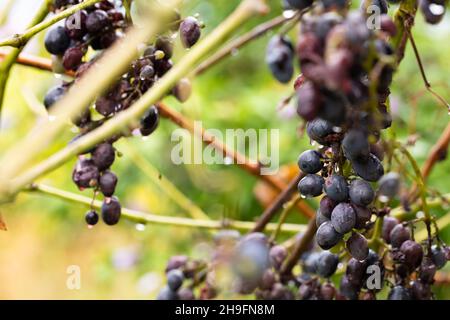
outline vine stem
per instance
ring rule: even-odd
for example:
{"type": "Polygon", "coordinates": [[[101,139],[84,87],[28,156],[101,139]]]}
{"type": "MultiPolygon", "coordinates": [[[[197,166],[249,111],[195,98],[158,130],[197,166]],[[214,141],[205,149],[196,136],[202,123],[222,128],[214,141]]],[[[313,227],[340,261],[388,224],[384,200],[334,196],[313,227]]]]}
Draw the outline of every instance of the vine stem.
{"type": "Polygon", "coordinates": [[[279,220],[277,224],[277,227],[273,232],[270,239],[271,241],[269,242],[275,242],[276,239],[281,230],[281,229],[285,222],[289,213],[296,204],[301,199],[299,194],[296,194],[290,201],[285,204],[280,216],[279,220]]]}
{"type": "MultiPolygon", "coordinates": [[[[133,222],[145,224],[149,223],[154,224],[176,226],[183,227],[200,228],[217,230],[225,228],[241,230],[251,230],[255,226],[253,222],[234,220],[214,221],[216,220],[195,220],[190,218],[163,216],[126,208],[122,208],[121,212],[123,217],[133,222]]],[[[100,209],[102,205],[102,202],[97,200],[93,201],[88,197],[62,190],[57,188],[42,184],[32,184],[29,188],[24,190],[31,193],[37,193],[54,197],[68,201],[85,205],[88,207],[92,205],[93,208],[100,209]]],[[[282,228],[283,232],[295,233],[304,230],[305,225],[285,224],[282,228]]],[[[277,228],[277,224],[269,224],[268,229],[273,231],[277,228]]]]}
{"type": "MultiPolygon", "coordinates": [[[[101,1],[103,0],[86,0],[79,4],[71,6],[71,7],[56,14],[49,19],[36,24],[28,29],[22,34],[17,34],[7,39],[0,41],[0,46],[9,46],[17,48],[23,47],[33,36],[42,31],[53,25],[61,20],[66,18],[81,10],[101,1]]],[[[48,14],[48,7],[52,1],[49,0],[45,0],[44,6],[46,7],[48,14]]]]}
{"type": "MultiPolygon", "coordinates": [[[[5,96],[6,86],[9,76],[12,67],[23,48],[13,48],[9,53],[5,55],[3,60],[0,66],[0,128],[1,126],[1,113],[3,105],[4,98],[5,96]]],[[[35,15],[29,25],[31,27],[35,25],[44,20],[48,13],[48,6],[50,0],[45,0],[44,2],[37,11],[35,15]]]]}
{"type": "Polygon", "coordinates": [[[450,142],[450,124],[448,124],[443,132],[439,138],[433,146],[421,170],[422,177],[425,179],[428,177],[434,165],[439,161],[444,159],[447,153],[448,146],[450,142]]]}

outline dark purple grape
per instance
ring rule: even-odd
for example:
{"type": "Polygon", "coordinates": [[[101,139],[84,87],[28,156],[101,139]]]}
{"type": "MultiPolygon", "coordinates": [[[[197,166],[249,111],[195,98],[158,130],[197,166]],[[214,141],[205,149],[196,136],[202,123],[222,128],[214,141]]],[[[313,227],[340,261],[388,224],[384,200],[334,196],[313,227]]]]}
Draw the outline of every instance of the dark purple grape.
{"type": "Polygon", "coordinates": [[[56,55],[60,55],[64,53],[68,49],[70,45],[70,39],[66,32],[64,27],[60,26],[56,26],[58,27],[52,29],[46,34],[44,42],[46,50],[50,53],[56,55]]]}
{"type": "Polygon", "coordinates": [[[410,228],[406,227],[401,224],[397,224],[391,231],[389,236],[392,247],[396,248],[400,248],[403,242],[410,239],[410,228]]]}
{"type": "Polygon", "coordinates": [[[314,289],[311,283],[304,283],[300,285],[298,293],[300,300],[309,300],[312,298],[313,298],[314,293],[314,289]]]}
{"type": "Polygon", "coordinates": [[[99,182],[99,186],[101,191],[105,197],[110,197],[114,194],[117,183],[118,180],[116,175],[110,171],[105,171],[100,177],[99,182]]]}
{"type": "Polygon", "coordinates": [[[147,65],[143,66],[140,72],[140,76],[139,74],[140,79],[145,80],[145,81],[152,80],[155,74],[155,71],[152,65],[147,65]]]}
{"type": "Polygon", "coordinates": [[[378,181],[384,173],[384,169],[379,159],[371,153],[367,161],[356,160],[352,160],[352,166],[356,174],[365,180],[373,182],[378,181]]]}
{"type": "Polygon", "coordinates": [[[279,269],[286,258],[287,256],[287,251],[285,247],[281,245],[275,245],[270,249],[269,254],[270,260],[275,269],[279,269]]]}
{"type": "Polygon", "coordinates": [[[117,35],[115,31],[113,30],[108,30],[100,34],[92,40],[90,44],[93,50],[103,50],[109,48],[117,39],[117,35]]]}
{"type": "Polygon", "coordinates": [[[435,244],[432,248],[432,257],[433,261],[436,266],[437,269],[440,269],[444,267],[447,261],[446,255],[444,251],[441,247],[437,247],[435,244]]]}
{"type": "Polygon", "coordinates": [[[321,104],[321,98],[319,90],[314,86],[312,82],[308,81],[301,86],[296,90],[297,104],[297,114],[306,121],[310,121],[315,119],[319,111],[321,104]]]}
{"type": "Polygon", "coordinates": [[[278,81],[282,83],[286,83],[290,81],[293,75],[294,69],[293,62],[294,50],[292,44],[288,38],[276,35],[270,39],[266,51],[266,61],[273,75],[278,81]]]}
{"type": "Polygon", "coordinates": [[[108,198],[104,200],[101,210],[102,214],[102,218],[104,222],[108,225],[114,225],[118,223],[120,219],[121,213],[121,206],[117,198],[113,197],[112,198],[108,198]]]}
{"type": "Polygon", "coordinates": [[[347,200],[348,199],[349,191],[346,179],[342,176],[337,174],[330,176],[325,182],[324,186],[324,190],[328,197],[333,200],[337,202],[342,202],[347,200]]]}
{"type": "Polygon", "coordinates": [[[352,204],[352,206],[355,211],[356,217],[356,221],[355,228],[360,229],[364,228],[369,221],[370,221],[372,213],[371,210],[365,207],[360,206],[352,204]]]}
{"type": "Polygon", "coordinates": [[[98,145],[92,153],[92,159],[94,163],[98,168],[101,172],[109,168],[113,163],[115,159],[115,150],[113,146],[109,143],[103,143],[98,145]]]}
{"type": "Polygon", "coordinates": [[[399,285],[393,287],[389,293],[388,298],[388,300],[412,300],[411,294],[409,289],[403,286],[399,285]]]}
{"type": "Polygon", "coordinates": [[[321,213],[320,208],[318,211],[317,209],[315,220],[316,218],[316,226],[318,227],[322,224],[326,222],[330,221],[330,218],[329,218],[325,216],[321,213]]]}
{"type": "Polygon", "coordinates": [[[272,288],[276,281],[276,276],[274,272],[272,270],[268,269],[264,272],[264,273],[260,282],[259,287],[264,290],[269,290],[272,288]]]}
{"type": "Polygon", "coordinates": [[[64,96],[67,91],[66,87],[61,86],[57,86],[52,88],[51,88],[47,93],[44,98],[44,105],[47,110],[48,110],[64,96]]]}
{"type": "Polygon", "coordinates": [[[159,113],[158,109],[154,106],[151,106],[145,114],[141,119],[140,124],[140,131],[143,136],[147,136],[151,134],[155,131],[159,124],[159,113]]]}
{"type": "Polygon", "coordinates": [[[347,241],[346,244],[347,248],[350,253],[352,257],[360,261],[362,261],[366,259],[368,255],[369,251],[368,242],[366,238],[362,235],[358,233],[354,232],[347,241]]]}
{"type": "Polygon", "coordinates": [[[318,196],[322,194],[323,184],[324,184],[324,180],[321,176],[314,174],[309,174],[300,180],[298,187],[299,193],[306,197],[314,197],[318,196]]]}
{"type": "Polygon", "coordinates": [[[84,10],[82,10],[68,17],[65,21],[65,28],[67,33],[69,37],[75,40],[82,40],[82,38],[86,35],[87,31],[86,26],[87,12],[84,10]]]}
{"type": "Polygon", "coordinates": [[[166,267],[165,272],[167,273],[172,270],[184,267],[188,263],[188,259],[186,256],[182,255],[178,255],[176,256],[172,256],[169,260],[166,267]]]}
{"type": "Polygon", "coordinates": [[[332,253],[328,251],[324,251],[322,252],[321,252],[319,257],[317,261],[317,273],[322,277],[327,278],[333,275],[335,272],[337,268],[339,261],[339,257],[335,254],[332,253]]]}
{"type": "Polygon", "coordinates": [[[422,282],[427,283],[432,283],[437,269],[435,264],[432,259],[428,258],[429,257],[424,257],[421,264],[419,271],[419,278],[422,282]]]}
{"type": "Polygon", "coordinates": [[[178,294],[174,291],[172,291],[168,286],[164,286],[158,294],[156,300],[179,300],[179,298],[178,294]]]}
{"type": "Polygon", "coordinates": [[[171,39],[169,37],[165,36],[161,36],[159,37],[158,37],[155,43],[155,46],[156,50],[160,50],[160,51],[164,52],[164,59],[168,60],[169,59],[172,57],[173,53],[173,43],[171,39]]]}
{"type": "MultiPolygon", "coordinates": [[[[387,0],[372,0],[368,2],[366,0],[362,0],[361,3],[361,10],[362,8],[363,12],[366,12],[366,5],[367,7],[371,6],[375,6],[379,9],[381,14],[387,14],[388,10],[388,5],[386,1],[387,0]]],[[[368,11],[371,12],[373,11],[368,11]]]]}
{"type": "Polygon", "coordinates": [[[379,194],[386,197],[390,199],[395,197],[398,193],[400,188],[400,177],[398,173],[392,172],[390,172],[384,175],[383,175],[379,181],[379,194]]]}
{"type": "Polygon", "coordinates": [[[172,60],[164,58],[164,59],[157,60],[154,62],[155,66],[155,70],[159,78],[163,76],[173,67],[173,63],[172,60]]]}
{"type": "Polygon", "coordinates": [[[417,268],[421,263],[423,256],[423,250],[420,244],[411,240],[407,240],[401,244],[400,250],[404,255],[404,262],[406,265],[411,271],[417,268]]]}
{"type": "Polygon", "coordinates": [[[173,269],[167,273],[167,285],[172,291],[176,291],[182,286],[184,279],[183,273],[178,269],[173,269]]]}
{"type": "Polygon", "coordinates": [[[346,275],[344,275],[341,279],[339,290],[340,294],[349,300],[356,300],[358,299],[359,289],[356,287],[351,283],[346,275]]]}
{"type": "Polygon", "coordinates": [[[321,254],[318,252],[312,252],[306,254],[302,256],[302,272],[307,273],[313,274],[317,273],[317,270],[318,260],[321,254]]]}
{"type": "Polygon", "coordinates": [[[193,46],[199,39],[201,34],[201,30],[200,25],[197,19],[191,16],[186,18],[181,22],[179,29],[180,39],[182,43],[185,48],[189,48],[193,46]]]}
{"type": "Polygon", "coordinates": [[[179,300],[195,300],[195,296],[192,290],[192,289],[185,287],[183,288],[181,288],[177,293],[179,300]]]}
{"type": "Polygon", "coordinates": [[[414,300],[430,300],[432,295],[431,289],[429,284],[421,282],[422,281],[413,281],[411,285],[411,293],[414,300]]]}
{"type": "Polygon", "coordinates": [[[250,288],[250,287],[255,288],[259,283],[265,270],[269,268],[270,264],[269,250],[266,242],[263,242],[257,237],[249,238],[243,237],[237,245],[232,260],[232,266],[235,273],[239,278],[244,286],[250,288]]]}
{"type": "Polygon", "coordinates": [[[349,187],[349,192],[350,200],[355,204],[361,206],[366,206],[370,204],[371,204],[374,199],[375,195],[374,191],[369,183],[363,180],[358,179],[352,181],[349,187]]]}
{"type": "Polygon", "coordinates": [[[395,226],[399,224],[399,222],[396,218],[387,216],[388,217],[384,217],[383,221],[382,232],[382,237],[388,244],[391,242],[390,239],[390,234],[392,230],[395,226]]]}
{"type": "Polygon", "coordinates": [[[321,157],[320,153],[314,150],[307,150],[302,153],[299,157],[298,161],[298,165],[301,171],[308,174],[314,174],[318,172],[323,168],[323,164],[321,161],[321,157]]]}
{"type": "Polygon", "coordinates": [[[323,216],[327,217],[329,220],[331,217],[331,215],[332,211],[337,204],[336,202],[327,196],[323,196],[321,200],[320,199],[319,210],[323,216]]]}
{"type": "Polygon", "coordinates": [[[351,258],[348,262],[347,264],[346,273],[347,280],[354,286],[358,288],[360,288],[363,284],[363,282],[366,276],[367,262],[365,261],[360,261],[354,258],[351,258]]]}
{"type": "Polygon", "coordinates": [[[333,209],[331,217],[331,223],[335,230],[340,234],[344,234],[350,231],[355,227],[356,221],[356,216],[355,212],[353,208],[350,204],[346,203],[340,203],[333,209]]]}
{"type": "Polygon", "coordinates": [[[345,122],[347,114],[347,109],[343,100],[340,96],[334,93],[327,91],[322,91],[323,103],[319,113],[320,118],[329,121],[332,125],[337,126],[341,126],[345,122]]]}
{"type": "Polygon", "coordinates": [[[75,184],[81,189],[94,187],[98,184],[99,172],[98,168],[97,168],[92,160],[88,159],[83,159],[78,161],[73,171],[72,175],[72,179],[75,184]]]}
{"type": "Polygon", "coordinates": [[[291,8],[295,9],[302,10],[312,5],[313,1],[314,0],[286,0],[286,2],[289,6],[291,8]]]}
{"type": "Polygon", "coordinates": [[[104,30],[104,29],[110,25],[110,21],[109,20],[108,15],[105,11],[101,10],[96,10],[94,11],[89,13],[86,19],[86,28],[88,32],[92,35],[95,35],[99,33],[104,30]]]}
{"type": "Polygon", "coordinates": [[[421,0],[419,1],[420,9],[424,17],[426,22],[432,24],[438,24],[443,18],[445,14],[446,9],[444,5],[442,5],[436,4],[429,0],[421,0]],[[432,10],[432,6],[436,6],[441,10],[432,10]],[[440,12],[435,12],[438,11],[440,12]]]}
{"type": "Polygon", "coordinates": [[[311,139],[323,145],[327,145],[328,144],[327,137],[335,132],[333,130],[333,125],[329,122],[325,120],[318,118],[315,119],[307,123],[307,133],[310,138],[311,139]]]}
{"type": "Polygon", "coordinates": [[[93,226],[97,224],[99,219],[99,217],[96,211],[95,210],[91,210],[87,212],[85,216],[85,220],[88,225],[93,226]]]}
{"type": "Polygon", "coordinates": [[[108,97],[100,97],[96,100],[95,104],[95,108],[97,112],[106,117],[110,116],[111,115],[116,112],[117,107],[117,103],[112,99],[108,97]]]}
{"type": "Polygon", "coordinates": [[[82,49],[78,47],[74,47],[67,49],[64,54],[62,60],[63,65],[66,70],[76,70],[81,63],[84,55],[84,53],[82,49]]]}
{"type": "Polygon", "coordinates": [[[187,78],[182,78],[177,83],[172,89],[172,93],[175,98],[180,102],[185,102],[188,100],[192,93],[192,86],[191,81],[187,78]]]}
{"type": "Polygon", "coordinates": [[[321,300],[333,300],[335,296],[336,292],[336,290],[334,286],[331,282],[326,282],[321,285],[319,295],[321,300]]]}
{"type": "Polygon", "coordinates": [[[343,238],[343,235],[335,230],[331,222],[324,222],[318,229],[316,235],[316,240],[318,244],[322,249],[326,250],[330,249],[340,242],[339,241],[343,238]]]}
{"type": "Polygon", "coordinates": [[[359,129],[351,129],[346,133],[342,142],[342,147],[345,155],[348,159],[353,160],[360,160],[358,159],[364,160],[368,158],[370,153],[370,147],[368,142],[368,138],[366,133],[359,129]]]}

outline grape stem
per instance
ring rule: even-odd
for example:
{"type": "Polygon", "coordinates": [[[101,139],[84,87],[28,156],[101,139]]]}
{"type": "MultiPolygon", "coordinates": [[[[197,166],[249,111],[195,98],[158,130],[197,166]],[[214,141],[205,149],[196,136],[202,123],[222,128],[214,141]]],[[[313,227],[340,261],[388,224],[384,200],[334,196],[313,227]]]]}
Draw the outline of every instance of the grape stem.
{"type": "Polygon", "coordinates": [[[282,227],[285,222],[288,215],[292,209],[296,204],[301,199],[299,194],[297,193],[290,201],[285,204],[281,213],[280,216],[279,220],[277,224],[277,227],[273,232],[271,236],[270,241],[271,243],[275,243],[277,237],[280,232],[282,227]]]}
{"type": "MultiPolygon", "coordinates": [[[[225,228],[241,230],[242,231],[251,230],[254,226],[253,222],[233,220],[224,220],[220,221],[210,220],[196,220],[189,218],[166,216],[156,215],[154,214],[126,208],[121,209],[122,217],[135,223],[167,225],[185,227],[209,229],[217,230],[225,228]]],[[[32,184],[30,187],[23,190],[32,193],[37,193],[54,197],[68,201],[82,204],[88,207],[91,206],[96,209],[100,209],[102,205],[102,202],[98,200],[92,201],[91,198],[59,189],[54,187],[42,184],[32,184]]],[[[284,224],[281,230],[282,232],[293,233],[299,232],[305,229],[305,225],[289,224],[284,224]]],[[[278,226],[274,223],[268,225],[268,230],[274,231],[278,226]]]]}

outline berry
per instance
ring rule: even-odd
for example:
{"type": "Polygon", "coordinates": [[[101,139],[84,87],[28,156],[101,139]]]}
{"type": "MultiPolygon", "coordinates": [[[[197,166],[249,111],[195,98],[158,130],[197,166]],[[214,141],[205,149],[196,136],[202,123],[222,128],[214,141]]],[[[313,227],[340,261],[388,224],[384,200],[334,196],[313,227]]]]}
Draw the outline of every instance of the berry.
{"type": "Polygon", "coordinates": [[[322,249],[327,250],[332,248],[333,247],[342,239],[343,235],[335,230],[331,222],[326,222],[322,224],[321,224],[318,229],[316,233],[316,240],[318,244],[322,249]]]}
{"type": "Polygon", "coordinates": [[[96,211],[92,210],[91,210],[86,213],[85,220],[88,225],[93,226],[97,224],[99,219],[99,217],[96,211]]]}
{"type": "Polygon", "coordinates": [[[166,267],[165,272],[167,273],[171,270],[181,268],[185,266],[188,262],[188,258],[186,256],[182,255],[177,255],[179,256],[172,256],[169,260],[166,267]]]}
{"type": "Polygon", "coordinates": [[[71,39],[78,40],[82,40],[82,38],[86,35],[87,31],[86,26],[87,13],[85,10],[81,10],[71,16],[68,17],[65,21],[65,28],[66,32],[71,39]]]}
{"type": "Polygon", "coordinates": [[[180,39],[182,43],[185,48],[189,48],[193,46],[198,40],[199,39],[201,34],[201,30],[200,25],[197,19],[193,17],[186,17],[181,23],[179,29],[180,39]]]}
{"type": "Polygon", "coordinates": [[[330,219],[322,214],[320,210],[320,208],[316,213],[316,226],[318,227],[322,224],[328,221],[330,221],[330,219]]]}
{"type": "Polygon", "coordinates": [[[267,47],[266,54],[266,61],[273,75],[278,81],[282,83],[286,83],[290,81],[293,75],[294,70],[293,63],[293,57],[294,53],[292,44],[288,38],[277,35],[274,35],[270,40],[267,47]]]}
{"type": "Polygon", "coordinates": [[[121,215],[121,206],[117,198],[113,197],[111,198],[105,199],[102,205],[101,212],[103,221],[108,225],[114,225],[118,223],[121,215]]]}
{"type": "Polygon", "coordinates": [[[110,171],[105,171],[100,177],[99,182],[99,186],[101,191],[105,197],[110,197],[114,194],[117,183],[118,180],[116,175],[110,171]]]}
{"type": "Polygon", "coordinates": [[[158,109],[154,106],[153,106],[151,107],[150,107],[142,118],[140,122],[140,131],[143,136],[147,136],[154,132],[158,126],[159,124],[159,113],[158,109]]]}
{"type": "Polygon", "coordinates": [[[347,276],[346,275],[341,278],[341,280],[339,290],[340,294],[349,300],[357,300],[359,291],[357,287],[356,287],[351,283],[350,282],[347,276]]]}
{"type": "Polygon", "coordinates": [[[394,197],[398,194],[400,186],[400,177],[398,173],[392,172],[390,172],[384,175],[383,175],[379,181],[379,194],[386,197],[390,199],[394,197]]]}
{"type": "Polygon", "coordinates": [[[44,101],[44,105],[47,110],[48,110],[64,96],[66,92],[66,88],[62,86],[57,86],[50,89],[45,96],[44,101]]]}
{"type": "Polygon", "coordinates": [[[192,86],[191,81],[187,78],[181,78],[183,79],[179,80],[177,84],[173,87],[172,92],[172,93],[177,100],[182,103],[188,100],[191,95],[192,91],[192,86]]]}
{"type": "Polygon", "coordinates": [[[346,244],[347,248],[350,253],[352,257],[360,261],[362,261],[366,259],[369,253],[368,242],[366,238],[362,235],[358,233],[354,232],[351,236],[347,241],[346,244]]]}
{"type": "Polygon", "coordinates": [[[179,300],[179,297],[177,293],[169,288],[168,286],[164,286],[158,294],[156,300],[179,300]]]}
{"type": "Polygon", "coordinates": [[[98,184],[99,172],[98,168],[97,168],[92,160],[88,159],[83,159],[78,161],[73,171],[72,175],[72,179],[75,184],[81,189],[86,188],[90,188],[95,186],[98,184]]]}
{"type": "Polygon", "coordinates": [[[347,203],[340,203],[333,209],[331,217],[331,223],[334,229],[339,233],[344,234],[350,231],[355,227],[356,221],[356,216],[355,211],[351,205],[347,203]]]}
{"type": "Polygon", "coordinates": [[[407,240],[401,244],[400,250],[404,255],[404,262],[406,265],[411,271],[418,267],[421,263],[423,256],[423,250],[420,244],[411,240],[407,240]]]}
{"type": "Polygon", "coordinates": [[[388,300],[411,300],[411,295],[410,290],[403,286],[398,285],[391,289],[390,293],[389,291],[388,300]]]}
{"type": "Polygon", "coordinates": [[[322,192],[324,181],[324,180],[321,176],[314,174],[309,174],[300,180],[298,187],[299,193],[306,197],[314,197],[318,196],[323,193],[322,192]]]}
{"type": "Polygon", "coordinates": [[[437,269],[440,269],[444,267],[447,261],[447,259],[444,250],[441,249],[443,248],[437,247],[436,245],[434,246],[433,246],[431,251],[432,255],[432,259],[437,269]]]}
{"type": "Polygon", "coordinates": [[[259,285],[260,288],[266,290],[270,290],[274,285],[276,281],[276,277],[274,272],[272,270],[268,269],[264,272],[261,281],[259,285]]]}
{"type": "Polygon", "coordinates": [[[313,1],[314,0],[286,0],[286,3],[292,8],[299,9],[297,10],[302,10],[312,5],[313,1]]]}
{"type": "Polygon", "coordinates": [[[59,26],[50,30],[46,35],[44,43],[47,51],[52,54],[56,55],[60,55],[64,53],[69,47],[70,43],[70,39],[66,32],[64,27],[59,26]]]}
{"type": "Polygon", "coordinates": [[[436,13],[431,9],[432,5],[436,5],[433,1],[427,0],[420,0],[419,3],[420,10],[421,10],[426,22],[430,24],[438,24],[443,18],[445,14],[445,6],[441,5],[439,6],[441,9],[439,13],[436,13]]]}
{"type": "Polygon", "coordinates": [[[419,271],[419,278],[422,282],[427,283],[432,283],[437,269],[435,264],[433,260],[427,257],[424,257],[421,264],[419,271]]]}
{"type": "Polygon", "coordinates": [[[363,180],[358,179],[352,181],[349,188],[349,192],[350,200],[355,204],[361,206],[366,206],[373,202],[373,198],[374,200],[375,195],[374,191],[369,183],[363,180]]]}
{"type": "Polygon", "coordinates": [[[347,262],[346,275],[347,279],[353,286],[357,287],[361,287],[363,283],[364,279],[366,275],[367,263],[366,261],[360,261],[354,258],[352,258],[347,262]]]}
{"type": "Polygon", "coordinates": [[[352,204],[352,206],[355,211],[356,217],[356,221],[355,228],[360,229],[365,227],[368,221],[369,222],[370,221],[372,213],[368,208],[352,204]]]}
{"type": "Polygon", "coordinates": [[[430,285],[427,284],[420,281],[413,281],[411,285],[411,293],[414,300],[430,300],[432,294],[431,290],[430,285]]]}
{"type": "Polygon", "coordinates": [[[392,247],[396,248],[400,248],[403,242],[410,239],[410,229],[407,227],[405,227],[401,224],[397,224],[391,231],[389,236],[392,247]]]}
{"type": "Polygon", "coordinates": [[[308,174],[314,174],[318,172],[322,169],[323,165],[321,161],[321,154],[314,150],[307,150],[302,153],[299,157],[298,161],[298,165],[301,171],[308,174]]]}
{"type": "Polygon", "coordinates": [[[151,65],[147,65],[143,66],[140,72],[140,79],[145,80],[152,80],[155,74],[155,71],[153,66],[151,65]]]}
{"type": "Polygon", "coordinates": [[[101,10],[96,10],[90,13],[89,13],[86,19],[86,28],[88,32],[92,35],[95,35],[101,32],[105,28],[109,26],[110,25],[110,21],[109,20],[108,15],[105,11],[101,10]]]}
{"type": "Polygon", "coordinates": [[[320,255],[317,261],[317,273],[321,276],[325,278],[327,278],[334,274],[337,268],[339,261],[339,257],[336,255],[328,251],[323,251],[320,255]]]}
{"type": "Polygon", "coordinates": [[[116,112],[117,104],[113,99],[106,97],[100,97],[96,100],[95,107],[96,111],[102,115],[106,117],[111,115],[116,112]]]}
{"type": "Polygon", "coordinates": [[[334,174],[325,181],[324,190],[328,197],[337,202],[342,202],[347,200],[349,192],[346,179],[342,176],[337,174],[334,174]]]}
{"type": "Polygon", "coordinates": [[[178,269],[176,269],[169,271],[167,274],[167,285],[172,291],[176,291],[182,286],[184,279],[183,273],[178,269]]]}
{"type": "Polygon", "coordinates": [[[164,36],[159,36],[161,37],[158,37],[155,43],[155,49],[158,50],[162,51],[164,53],[164,57],[165,59],[169,59],[172,57],[173,53],[173,44],[172,40],[168,37],[164,36]]]}
{"type": "Polygon", "coordinates": [[[362,159],[363,160],[368,158],[370,153],[370,148],[367,135],[361,130],[355,129],[351,129],[346,133],[342,142],[342,147],[344,151],[345,156],[349,159],[354,160],[362,159]]]}
{"type": "Polygon", "coordinates": [[[367,161],[355,160],[352,161],[352,166],[356,174],[365,180],[373,182],[378,181],[384,173],[384,169],[381,163],[377,157],[372,154],[370,154],[367,161]]]}
{"type": "Polygon", "coordinates": [[[179,300],[195,300],[195,296],[192,290],[192,289],[185,287],[183,288],[181,288],[177,293],[179,300]]]}
{"type": "Polygon", "coordinates": [[[270,249],[269,254],[270,260],[272,265],[277,269],[279,269],[286,258],[287,256],[287,251],[285,247],[280,245],[275,245],[270,249]]]}
{"type": "Polygon", "coordinates": [[[388,244],[391,242],[390,238],[390,234],[392,230],[395,226],[399,224],[399,222],[396,218],[387,216],[383,220],[382,233],[382,237],[388,244]]]}
{"type": "Polygon", "coordinates": [[[310,121],[317,117],[321,104],[321,98],[320,93],[316,87],[312,83],[308,81],[296,90],[297,104],[297,114],[306,121],[310,121]]]}
{"type": "Polygon", "coordinates": [[[302,256],[303,261],[302,266],[302,271],[306,273],[309,273],[313,274],[317,273],[318,260],[321,254],[322,253],[316,252],[312,252],[310,253],[305,254],[307,255],[302,256]]]}
{"type": "Polygon", "coordinates": [[[74,70],[82,63],[82,59],[84,55],[84,54],[83,50],[78,47],[73,47],[68,49],[67,49],[63,56],[62,61],[63,65],[66,70],[74,70]]]}
{"type": "Polygon", "coordinates": [[[334,296],[335,298],[336,290],[334,286],[331,282],[326,282],[321,285],[319,295],[321,300],[333,300],[334,296]]]}
{"type": "Polygon", "coordinates": [[[113,163],[115,159],[115,150],[113,146],[109,143],[103,143],[98,145],[92,153],[92,159],[95,165],[98,167],[99,171],[104,171],[104,170],[109,168],[113,163]]]}
{"type": "Polygon", "coordinates": [[[317,118],[307,123],[307,133],[310,138],[315,141],[323,145],[327,145],[328,144],[327,137],[335,132],[333,130],[333,125],[329,122],[325,120],[318,118],[317,118]]]}
{"type": "Polygon", "coordinates": [[[320,213],[325,217],[329,218],[330,220],[331,216],[332,211],[336,205],[337,203],[333,200],[327,196],[325,196],[320,200],[319,209],[320,213]]]}

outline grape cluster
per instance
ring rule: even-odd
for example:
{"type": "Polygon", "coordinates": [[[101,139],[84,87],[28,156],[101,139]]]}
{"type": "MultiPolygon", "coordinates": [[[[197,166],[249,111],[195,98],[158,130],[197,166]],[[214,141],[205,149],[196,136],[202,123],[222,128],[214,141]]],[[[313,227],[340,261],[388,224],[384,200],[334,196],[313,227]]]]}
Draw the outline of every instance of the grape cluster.
{"type": "MultiPolygon", "coordinates": [[[[75,79],[50,89],[44,97],[44,105],[48,110],[66,94],[72,85],[78,81],[88,69],[92,68],[104,50],[113,45],[115,41],[122,37],[129,25],[124,16],[124,9],[119,1],[105,0],[76,13],[65,20],[64,26],[56,26],[45,35],[45,47],[52,56],[54,71],[60,73],[68,71],[74,72],[75,79]],[[93,56],[89,53],[89,48],[100,53],[93,56]]],[[[117,114],[128,108],[172,68],[173,62],[174,32],[178,30],[181,42],[186,49],[192,47],[200,38],[202,24],[194,17],[181,18],[178,12],[174,11],[173,18],[166,30],[159,35],[152,44],[145,46],[140,57],[132,62],[127,72],[103,94],[97,97],[93,105],[71,120],[79,129],[79,133],[73,141],[102,125],[117,114]]],[[[110,226],[119,222],[121,207],[119,200],[114,195],[118,179],[110,169],[116,158],[116,151],[113,144],[128,133],[122,133],[100,143],[90,150],[86,150],[80,155],[73,171],[72,179],[79,189],[94,188],[94,195],[100,190],[104,197],[101,213],[103,221],[110,226]]],[[[129,132],[136,131],[142,136],[150,136],[158,127],[160,115],[156,106],[150,106],[136,127],[130,127],[129,132]]],[[[191,90],[189,79],[183,79],[169,92],[182,102],[188,100],[191,90]]],[[[79,1],[56,1],[52,4],[55,11],[79,3],[79,1]]],[[[86,215],[87,225],[94,225],[99,221],[96,211],[92,209],[86,215]]]]}

